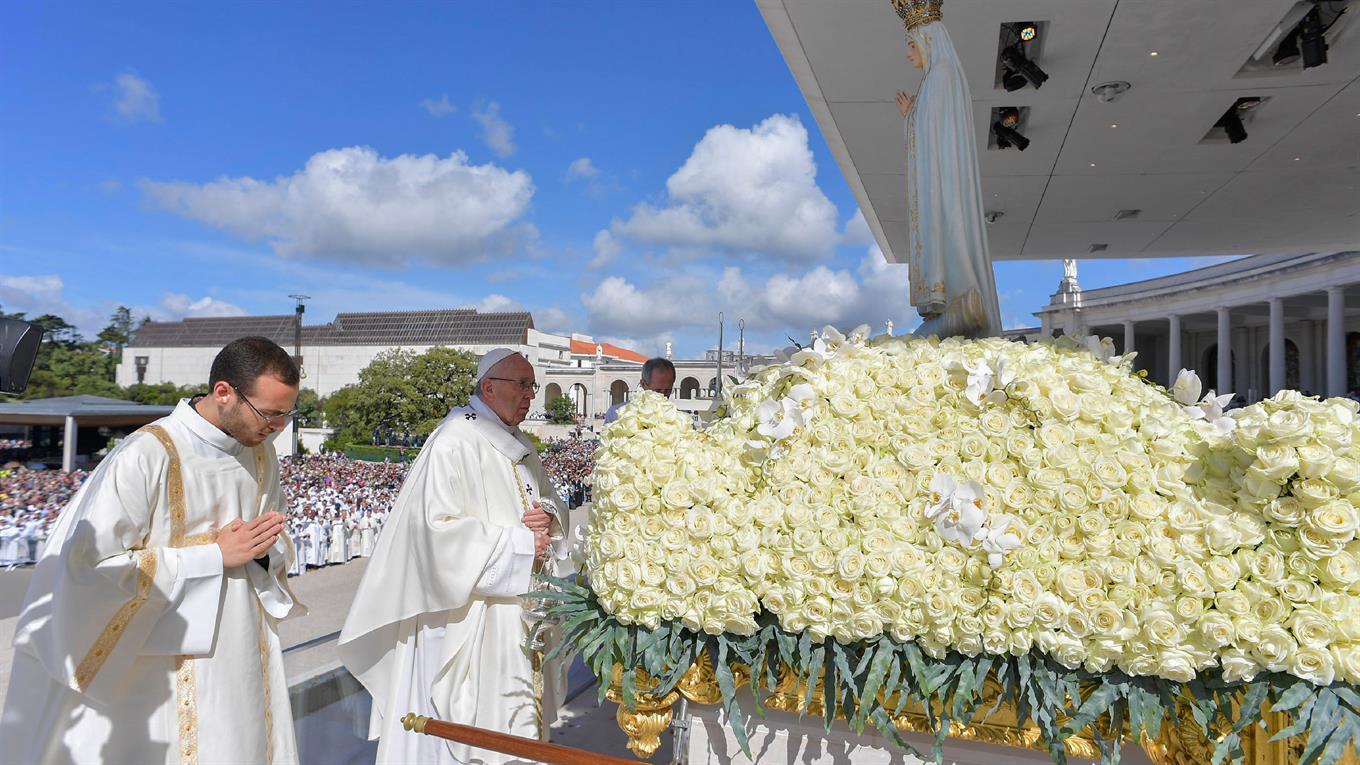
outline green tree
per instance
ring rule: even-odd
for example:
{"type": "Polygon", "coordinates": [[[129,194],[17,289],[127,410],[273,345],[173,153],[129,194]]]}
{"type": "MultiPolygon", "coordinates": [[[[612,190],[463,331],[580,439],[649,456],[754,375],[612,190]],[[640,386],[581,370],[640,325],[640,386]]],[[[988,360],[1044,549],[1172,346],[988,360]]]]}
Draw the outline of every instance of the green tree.
{"type": "Polygon", "coordinates": [[[108,349],[115,353],[115,364],[120,363],[122,359],[122,351],[130,342],[133,334],[139,325],[134,319],[131,310],[125,306],[120,305],[115,310],[108,325],[97,335],[98,340],[104,343],[108,349]]]}
{"type": "Polygon", "coordinates": [[[96,395],[121,398],[123,392],[112,380],[113,361],[110,355],[95,343],[73,345],[55,344],[40,351],[28,388],[22,396],[27,399],[77,395],[96,395]]]}
{"type": "Polygon", "coordinates": [[[43,345],[59,345],[67,347],[74,347],[79,345],[83,340],[76,327],[59,316],[52,314],[44,314],[28,321],[41,326],[45,331],[43,345]]]}
{"type": "Polygon", "coordinates": [[[329,396],[321,407],[327,423],[336,430],[335,442],[369,444],[375,430],[388,430],[415,435],[429,434],[451,408],[467,404],[472,394],[476,360],[472,354],[444,347],[437,347],[418,355],[410,351],[394,350],[381,354],[360,373],[358,383],[339,390],[329,396]]]}
{"type": "Polygon", "coordinates": [[[310,428],[321,426],[324,418],[319,397],[315,390],[308,388],[301,388],[296,404],[298,411],[298,426],[310,428]]]}
{"type": "Polygon", "coordinates": [[[546,409],[550,423],[569,424],[575,421],[575,416],[576,412],[574,403],[566,396],[558,396],[547,403],[546,409]]]}
{"type": "Polygon", "coordinates": [[[153,384],[136,384],[124,389],[121,397],[139,403],[153,405],[173,405],[182,399],[191,398],[196,395],[207,392],[207,387],[203,385],[191,386],[177,386],[172,383],[157,383],[153,384]]]}

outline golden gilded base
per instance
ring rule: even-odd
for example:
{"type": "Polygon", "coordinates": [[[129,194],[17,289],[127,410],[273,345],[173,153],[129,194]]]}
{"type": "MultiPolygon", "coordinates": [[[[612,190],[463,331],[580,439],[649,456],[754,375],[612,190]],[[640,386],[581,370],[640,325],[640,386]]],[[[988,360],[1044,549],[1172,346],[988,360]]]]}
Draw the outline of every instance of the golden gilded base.
{"type": "MultiPolygon", "coordinates": [[[[636,669],[637,689],[635,710],[622,706],[622,669],[616,666],[607,697],[619,706],[616,716],[620,727],[629,738],[628,748],[641,759],[650,758],[660,746],[660,737],[672,722],[673,706],[682,696],[691,703],[714,706],[723,700],[709,656],[702,655],[671,692],[660,698],[647,692],[657,686],[657,681],[636,669]]],[[[1144,737],[1140,744],[1155,765],[1204,765],[1211,762],[1215,743],[1204,739],[1187,706],[1181,706],[1176,720],[1166,720],[1156,741],[1144,737]]],[[[1017,725],[1014,707],[1002,703],[995,714],[963,724],[952,723],[949,738],[1048,752],[1038,728],[1032,724],[1017,725]]],[[[1244,762],[1250,765],[1295,765],[1299,760],[1304,741],[1300,737],[1278,742],[1268,741],[1275,733],[1291,723],[1285,714],[1266,713],[1266,728],[1254,727],[1243,733],[1244,762]]],[[[811,703],[804,709],[808,686],[786,671],[774,692],[764,699],[765,707],[794,714],[823,715],[821,682],[813,690],[811,703]]],[[[1077,735],[1064,741],[1068,756],[1098,760],[1099,750],[1091,736],[1077,735]]],[[[900,730],[924,733],[932,732],[924,712],[908,712],[893,719],[900,730]]],[[[1002,688],[989,678],[984,687],[980,709],[991,710],[1002,688]]],[[[733,665],[737,688],[749,682],[749,667],[733,665]]],[[[1342,756],[1339,765],[1360,765],[1360,756],[1353,750],[1342,756]]]]}

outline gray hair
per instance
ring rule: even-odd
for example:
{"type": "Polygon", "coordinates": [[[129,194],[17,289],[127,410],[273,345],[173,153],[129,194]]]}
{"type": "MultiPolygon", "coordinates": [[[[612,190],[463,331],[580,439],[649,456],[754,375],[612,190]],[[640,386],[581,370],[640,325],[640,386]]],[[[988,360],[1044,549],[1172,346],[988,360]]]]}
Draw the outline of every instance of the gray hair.
{"type": "Polygon", "coordinates": [[[650,383],[652,379],[653,374],[660,370],[669,371],[673,376],[677,373],[674,364],[668,359],[661,357],[655,357],[647,360],[642,367],[641,376],[641,381],[645,383],[650,383]]]}

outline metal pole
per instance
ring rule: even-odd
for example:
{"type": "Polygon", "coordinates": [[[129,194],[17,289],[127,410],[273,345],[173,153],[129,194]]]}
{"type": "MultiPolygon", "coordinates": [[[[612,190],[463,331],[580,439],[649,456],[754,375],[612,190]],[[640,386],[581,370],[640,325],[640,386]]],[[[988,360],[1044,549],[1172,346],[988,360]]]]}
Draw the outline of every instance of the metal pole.
{"type": "MultiPolygon", "coordinates": [[[[299,294],[293,294],[288,297],[295,299],[296,303],[295,310],[295,325],[294,330],[295,350],[294,359],[299,368],[300,376],[302,364],[301,344],[302,330],[302,318],[305,311],[304,301],[311,297],[299,294]]],[[[298,416],[295,412],[292,419],[292,454],[296,457],[299,453],[299,427],[298,416]]]]}
{"type": "Polygon", "coordinates": [[[723,352],[723,333],[724,315],[722,311],[719,314],[719,336],[717,366],[717,373],[715,387],[713,394],[714,398],[720,398],[722,390],[723,352]]]}
{"type": "Polygon", "coordinates": [[[738,376],[744,378],[746,370],[746,366],[744,352],[744,318],[739,318],[739,347],[738,370],[738,376]]]}

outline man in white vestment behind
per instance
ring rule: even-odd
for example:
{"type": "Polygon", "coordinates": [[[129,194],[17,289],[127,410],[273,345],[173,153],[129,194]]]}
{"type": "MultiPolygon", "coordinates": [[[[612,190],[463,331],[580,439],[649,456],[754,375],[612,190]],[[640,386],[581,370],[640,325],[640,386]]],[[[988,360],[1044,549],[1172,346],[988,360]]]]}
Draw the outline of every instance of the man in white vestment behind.
{"type": "Polygon", "coordinates": [[[286,425],[295,406],[300,375],[289,354],[267,338],[251,337],[229,343],[212,362],[209,394],[180,402],[173,413],[125,439],[98,467],[60,515],[33,576],[15,631],[13,668],[0,727],[0,759],[7,763],[296,763],[297,751],[276,621],[303,611],[288,587],[286,572],[292,552],[283,531],[283,502],[277,456],[267,439],[286,425]]]}
{"type": "Polygon", "coordinates": [[[330,564],[343,564],[349,561],[347,529],[345,523],[338,510],[334,510],[330,522],[330,536],[329,553],[327,561],[330,564]]]}
{"type": "Polygon", "coordinates": [[[532,738],[542,738],[557,709],[556,673],[549,673],[539,706],[530,658],[523,648],[526,631],[519,595],[530,591],[535,562],[566,556],[551,545],[566,520],[557,518],[550,480],[528,439],[517,427],[527,415],[537,387],[531,363],[509,349],[497,349],[485,355],[478,366],[476,392],[469,406],[453,409],[430,436],[397,497],[349,612],[337,647],[342,661],[374,697],[369,738],[380,737],[377,763],[496,765],[522,760],[402,730],[401,719],[408,712],[532,738]]]}
{"type": "Polygon", "coordinates": [[[361,554],[364,557],[372,557],[375,548],[377,523],[372,512],[366,512],[360,522],[361,554]]]}

